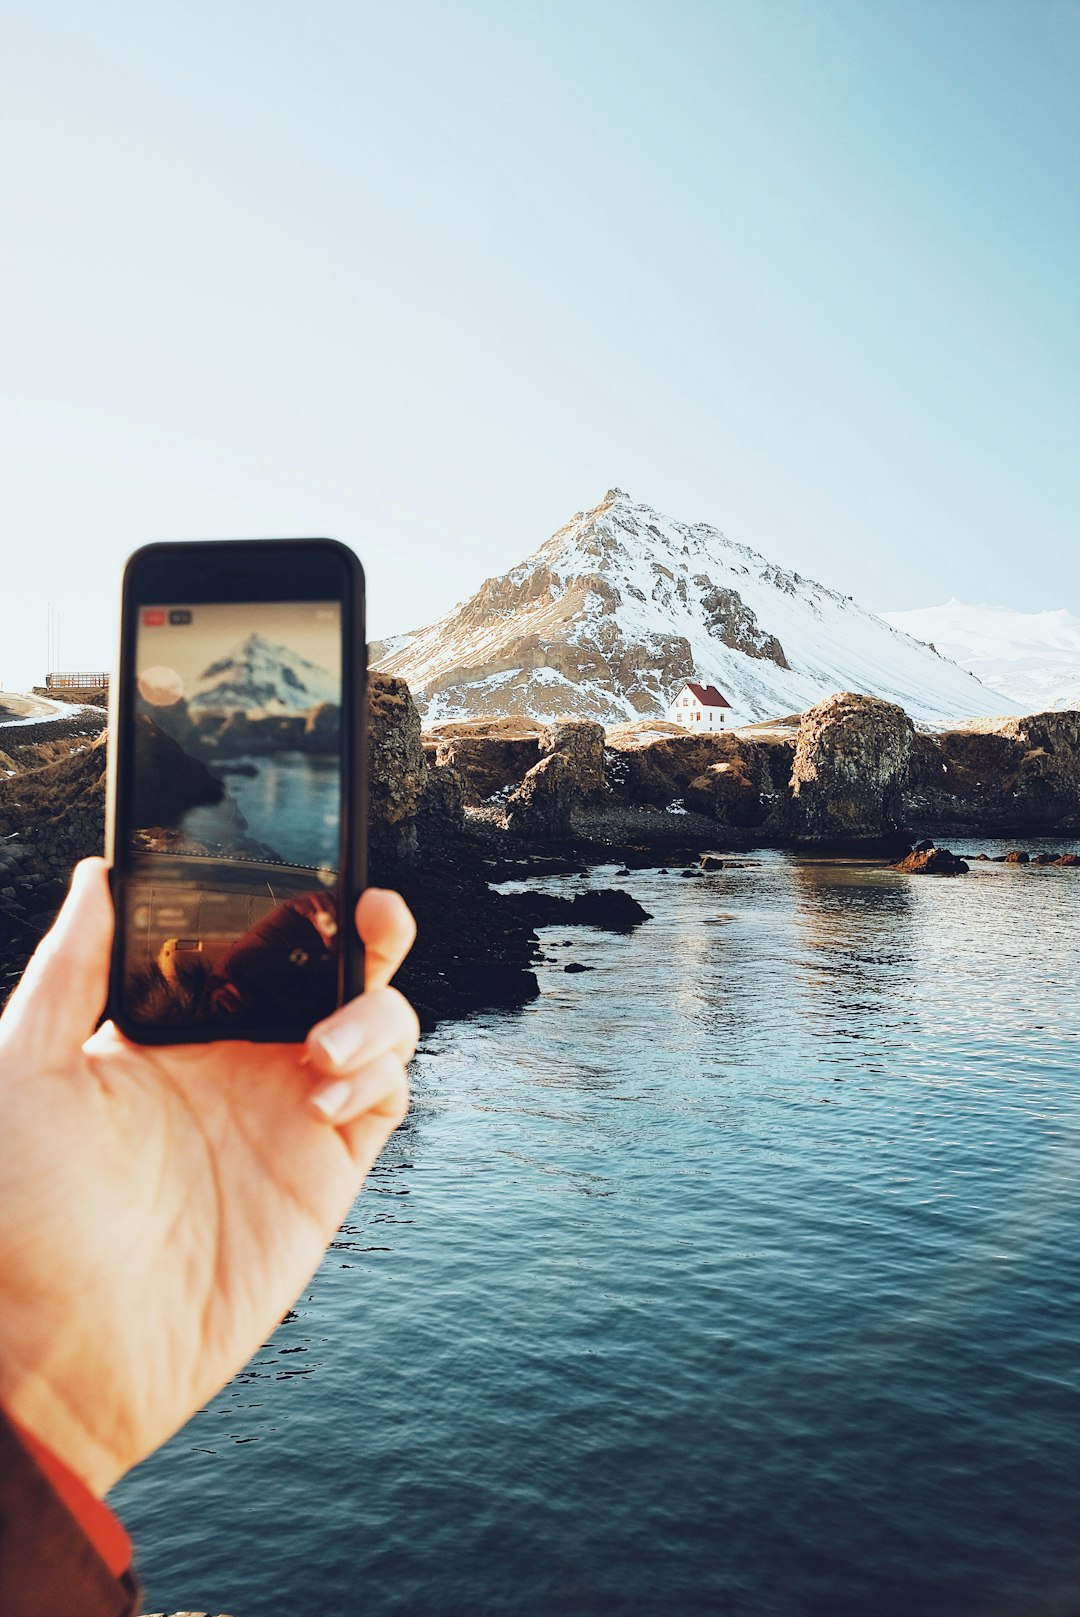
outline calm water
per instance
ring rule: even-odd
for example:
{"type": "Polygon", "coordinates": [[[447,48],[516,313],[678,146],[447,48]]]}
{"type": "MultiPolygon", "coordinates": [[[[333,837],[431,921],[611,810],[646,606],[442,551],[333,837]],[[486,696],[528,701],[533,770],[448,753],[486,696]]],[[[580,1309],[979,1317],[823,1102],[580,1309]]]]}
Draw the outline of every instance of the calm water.
{"type": "MultiPolygon", "coordinates": [[[[340,774],[337,757],[297,753],[284,753],[229,761],[255,768],[256,773],[250,777],[230,770],[223,773],[229,796],[236,802],[247,824],[247,836],[272,847],[284,862],[315,867],[326,864],[337,868],[340,774]]],[[[190,810],[184,818],[184,830],[196,838],[206,834],[212,842],[220,830],[219,810],[214,808],[190,810]]]]}
{"type": "MultiPolygon", "coordinates": [[[[759,866],[691,881],[646,871],[622,880],[656,916],[631,938],[550,928],[541,999],[526,1011],[443,1028],[416,1062],[414,1109],[291,1319],[231,1387],[113,1496],[139,1547],[147,1610],[192,1607],[244,1617],[662,1614],[732,1613],[742,1617],[1065,1617],[1080,1610],[1078,1035],[1080,1028],[1080,872],[984,867],[954,882],[843,864],[807,864],[766,852],[759,866]],[[567,976],[570,959],[596,969],[567,976]]],[[[610,870],[544,884],[565,893],[613,882],[610,870]]]]}

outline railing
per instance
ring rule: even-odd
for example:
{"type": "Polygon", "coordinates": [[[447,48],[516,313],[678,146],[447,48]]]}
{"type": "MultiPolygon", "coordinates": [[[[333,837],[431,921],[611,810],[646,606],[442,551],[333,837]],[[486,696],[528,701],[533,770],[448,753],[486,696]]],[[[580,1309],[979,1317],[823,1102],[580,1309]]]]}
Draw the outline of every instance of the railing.
{"type": "Polygon", "coordinates": [[[55,673],[50,672],[46,676],[45,687],[50,690],[109,690],[109,673],[87,672],[55,673]]]}

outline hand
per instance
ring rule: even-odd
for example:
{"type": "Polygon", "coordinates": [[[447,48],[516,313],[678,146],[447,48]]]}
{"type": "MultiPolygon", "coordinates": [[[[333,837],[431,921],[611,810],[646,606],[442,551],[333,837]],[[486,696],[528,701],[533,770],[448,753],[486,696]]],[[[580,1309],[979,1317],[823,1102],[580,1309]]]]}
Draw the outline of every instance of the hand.
{"type": "Polygon", "coordinates": [[[383,1145],[408,1110],[406,1067],[415,1050],[419,1024],[407,1001],[388,984],[416,935],[412,916],[396,893],[368,889],[357,907],[357,927],[366,947],[366,993],[313,1029],[304,1046],[231,1043],[139,1048],[108,1024],[93,1032],[105,1004],[113,915],[104,861],[86,860],[77,868],[65,907],[30,963],[0,1023],[0,1403],[100,1494],[162,1443],[235,1374],[281,1319],[316,1267],[383,1145]]]}

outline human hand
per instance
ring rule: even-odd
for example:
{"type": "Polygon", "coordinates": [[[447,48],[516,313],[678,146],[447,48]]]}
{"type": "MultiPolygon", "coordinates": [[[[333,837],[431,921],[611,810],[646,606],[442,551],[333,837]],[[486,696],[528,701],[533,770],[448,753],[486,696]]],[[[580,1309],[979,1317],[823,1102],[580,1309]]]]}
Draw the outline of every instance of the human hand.
{"type": "Polygon", "coordinates": [[[414,940],[415,923],[399,895],[371,888],[360,897],[356,920],[366,953],[366,992],[313,1029],[304,1046],[240,1042],[140,1048],[108,1024],[93,1032],[106,1000],[113,913],[104,860],[80,863],[62,912],[27,968],[0,1022],[0,1403],[100,1495],[161,1444],[236,1373],[281,1319],[317,1265],[377,1155],[408,1109],[406,1069],[419,1035],[409,1003],[388,984],[414,940]]]}

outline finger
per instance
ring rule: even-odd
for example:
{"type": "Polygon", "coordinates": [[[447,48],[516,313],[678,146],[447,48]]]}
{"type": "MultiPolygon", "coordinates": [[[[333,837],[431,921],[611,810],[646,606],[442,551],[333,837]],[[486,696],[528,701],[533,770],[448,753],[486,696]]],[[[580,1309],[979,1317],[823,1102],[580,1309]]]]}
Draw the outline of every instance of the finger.
{"type": "Polygon", "coordinates": [[[356,910],[356,925],[365,949],[365,987],[367,991],[384,987],[389,983],[411,948],[416,935],[416,923],[404,900],[394,891],[369,887],[360,897],[356,910]]]}
{"type": "Polygon", "coordinates": [[[359,997],[340,1009],[310,1032],[306,1045],[307,1062],[316,1080],[312,1093],[313,1100],[344,1078],[350,1076],[387,1051],[394,1051],[406,1062],[412,1058],[419,1035],[419,1025],[413,1008],[396,989],[383,988],[359,997]]]}
{"type": "Polygon", "coordinates": [[[384,1126],[387,1135],[403,1120],[408,1108],[409,1094],[405,1062],[397,1051],[385,1051],[353,1073],[336,1081],[326,1090],[310,1097],[312,1102],[324,1118],[340,1129],[364,1116],[369,1116],[384,1126]]]}
{"type": "Polygon", "coordinates": [[[113,928],[113,906],[108,884],[108,868],[103,858],[84,859],[75,867],[69,892],[51,931],[41,941],[9,1003],[3,1019],[4,1033],[33,1047],[38,1067],[69,1058],[92,1035],[106,1002],[113,928]]]}

